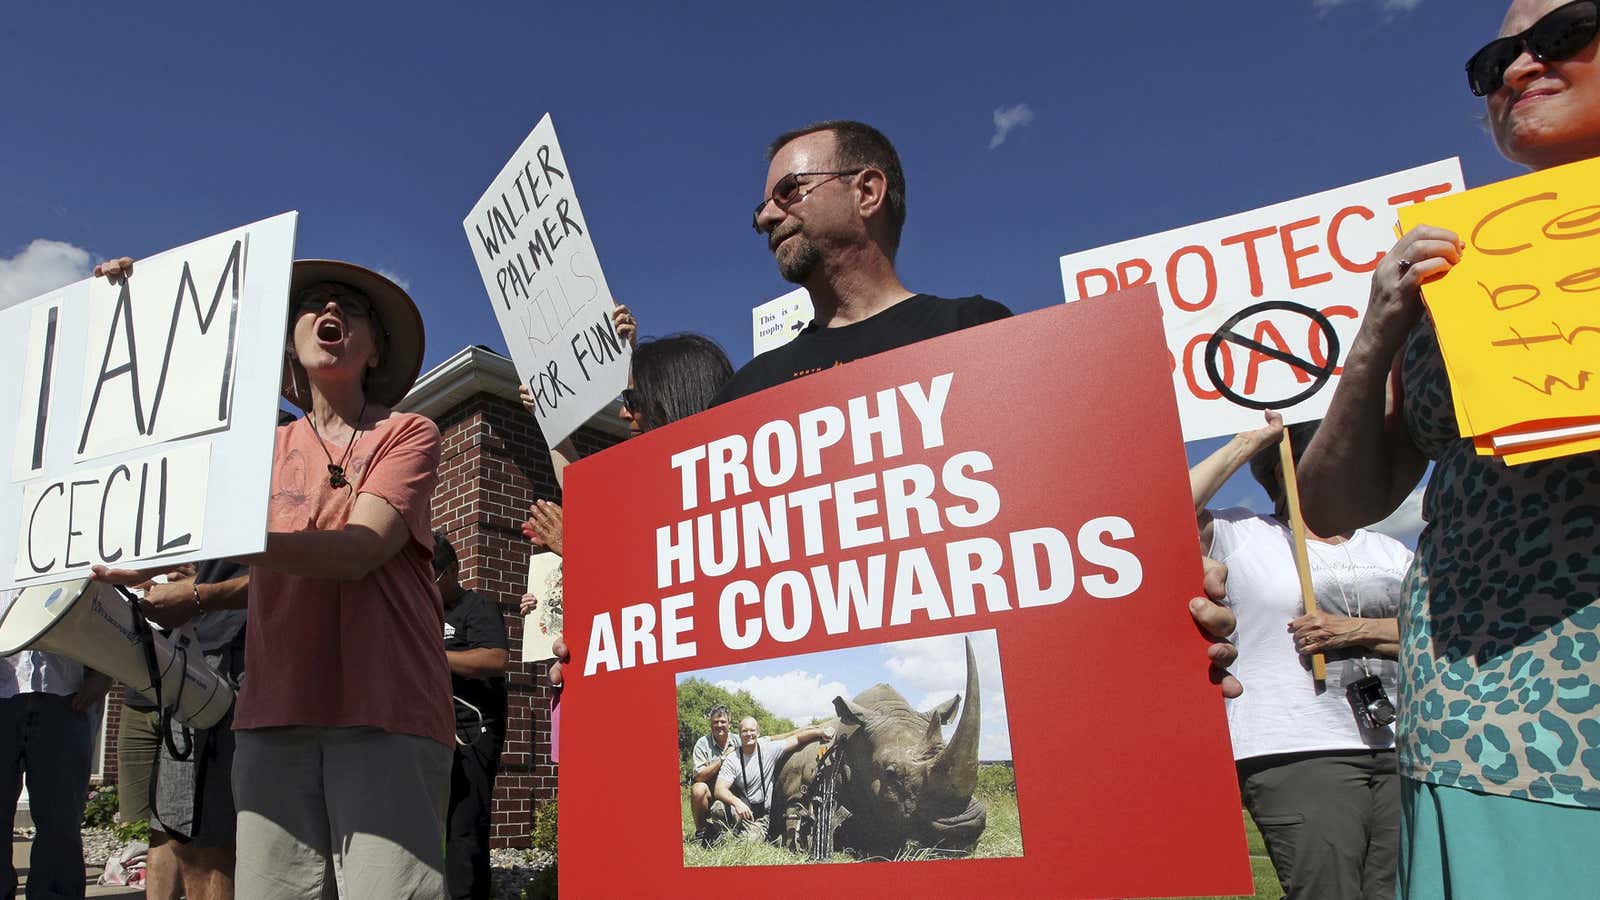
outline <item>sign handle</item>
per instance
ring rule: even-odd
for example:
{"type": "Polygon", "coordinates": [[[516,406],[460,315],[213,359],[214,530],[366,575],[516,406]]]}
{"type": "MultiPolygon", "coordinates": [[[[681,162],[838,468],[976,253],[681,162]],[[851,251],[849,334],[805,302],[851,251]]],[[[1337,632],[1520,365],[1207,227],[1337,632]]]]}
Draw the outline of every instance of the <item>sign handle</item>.
{"type": "MultiPolygon", "coordinates": [[[[1289,518],[1293,539],[1294,556],[1299,576],[1305,614],[1311,614],[1317,610],[1310,569],[1305,526],[1301,512],[1296,474],[1289,431],[1284,429],[1280,443],[1280,461],[1289,518]]],[[[1326,681],[1326,662],[1324,653],[1317,653],[1312,656],[1312,671],[1315,681],[1320,683],[1326,681]]]]}

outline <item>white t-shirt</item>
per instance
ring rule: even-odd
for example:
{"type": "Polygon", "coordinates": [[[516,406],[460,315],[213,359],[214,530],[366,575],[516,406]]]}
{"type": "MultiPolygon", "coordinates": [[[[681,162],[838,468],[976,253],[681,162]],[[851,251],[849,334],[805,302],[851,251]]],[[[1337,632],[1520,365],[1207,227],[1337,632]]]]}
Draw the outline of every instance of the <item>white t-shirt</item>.
{"type": "MultiPolygon", "coordinates": [[[[1228,566],[1227,597],[1239,623],[1232,638],[1238,649],[1238,660],[1231,668],[1245,686],[1245,695],[1226,703],[1235,759],[1319,750],[1384,749],[1394,747],[1393,726],[1370,731],[1361,726],[1346,696],[1346,686],[1370,673],[1380,677],[1391,703],[1396,700],[1398,663],[1366,652],[1337,651],[1327,655],[1326,691],[1317,695],[1308,660],[1298,653],[1286,624],[1304,613],[1290,529],[1276,520],[1243,508],[1214,511],[1211,556],[1228,566]]],[[[1329,614],[1380,619],[1396,617],[1402,597],[1402,584],[1413,554],[1400,542],[1376,532],[1357,530],[1350,541],[1336,544],[1307,540],[1317,606],[1329,614]]]]}
{"type": "Polygon", "coordinates": [[[778,759],[787,748],[789,741],[776,741],[758,737],[756,751],[748,754],[740,747],[724,759],[718,775],[718,785],[731,787],[737,795],[747,802],[766,805],[769,801],[772,784],[776,771],[778,759]]]}

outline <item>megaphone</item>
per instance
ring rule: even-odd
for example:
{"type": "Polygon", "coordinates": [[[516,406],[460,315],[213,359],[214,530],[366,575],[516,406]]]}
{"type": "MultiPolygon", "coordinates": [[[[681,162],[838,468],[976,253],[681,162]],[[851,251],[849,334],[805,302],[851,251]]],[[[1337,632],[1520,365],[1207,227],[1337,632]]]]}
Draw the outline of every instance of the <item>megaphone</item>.
{"type": "Polygon", "coordinates": [[[227,682],[206,662],[197,647],[192,652],[165,636],[139,627],[128,601],[108,586],[86,579],[26,587],[0,619],[0,657],[24,650],[44,651],[66,656],[112,678],[149,697],[157,696],[143,641],[146,634],[152,639],[156,670],[160,681],[162,702],[173,709],[173,717],[194,729],[216,726],[233,704],[234,692],[227,682]]]}

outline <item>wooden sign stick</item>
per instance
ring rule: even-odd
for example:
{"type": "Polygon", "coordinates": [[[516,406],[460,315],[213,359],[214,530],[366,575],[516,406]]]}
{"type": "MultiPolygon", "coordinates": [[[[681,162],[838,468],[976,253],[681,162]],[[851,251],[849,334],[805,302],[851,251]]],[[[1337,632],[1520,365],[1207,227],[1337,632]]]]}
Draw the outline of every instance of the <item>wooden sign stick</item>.
{"type": "MultiPolygon", "coordinates": [[[[1301,513],[1297,480],[1289,431],[1284,429],[1280,445],[1280,464],[1293,540],[1294,557],[1299,576],[1305,614],[1312,614],[1318,609],[1313,589],[1306,538],[1306,529],[1301,513]]],[[[1324,654],[1318,653],[1312,656],[1312,670],[1315,681],[1324,682],[1326,678],[1326,662],[1324,654]]]]}

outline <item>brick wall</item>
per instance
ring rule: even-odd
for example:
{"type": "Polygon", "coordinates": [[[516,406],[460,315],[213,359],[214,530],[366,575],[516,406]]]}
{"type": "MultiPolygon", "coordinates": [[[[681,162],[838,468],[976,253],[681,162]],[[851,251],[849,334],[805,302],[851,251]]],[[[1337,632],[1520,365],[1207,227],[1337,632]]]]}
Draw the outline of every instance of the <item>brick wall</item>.
{"type": "MultiPolygon", "coordinates": [[[[530,548],[519,527],[534,499],[560,499],[546,446],[532,417],[518,404],[489,393],[476,393],[435,418],[442,434],[440,479],[433,508],[434,527],[445,531],[460,556],[462,584],[499,604],[511,641],[507,737],[495,790],[492,845],[498,847],[527,845],[536,805],[556,797],[556,772],[550,758],[549,710],[553,694],[546,680],[547,663],[520,663],[522,620],[517,610],[526,585],[530,548]]],[[[615,443],[617,437],[585,427],[573,439],[581,451],[592,452],[615,443]]]]}

